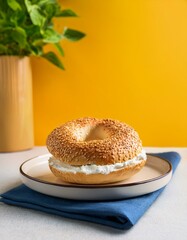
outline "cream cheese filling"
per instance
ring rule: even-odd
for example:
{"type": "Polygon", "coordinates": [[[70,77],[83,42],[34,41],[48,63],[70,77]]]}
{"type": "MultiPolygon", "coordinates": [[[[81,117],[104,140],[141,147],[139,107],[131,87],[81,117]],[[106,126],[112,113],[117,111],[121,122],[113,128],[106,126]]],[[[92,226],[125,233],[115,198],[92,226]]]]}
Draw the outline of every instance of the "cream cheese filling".
{"type": "Polygon", "coordinates": [[[121,163],[119,163],[108,165],[94,165],[96,164],[78,166],[74,166],[64,163],[57,159],[52,156],[49,160],[49,165],[53,167],[62,172],[67,172],[76,174],[77,173],[83,173],[87,175],[90,174],[98,174],[96,173],[104,174],[108,174],[114,171],[116,171],[126,167],[136,165],[142,161],[146,160],[147,158],[146,154],[144,150],[142,150],[142,152],[137,156],[132,159],[129,160],[121,163]]]}

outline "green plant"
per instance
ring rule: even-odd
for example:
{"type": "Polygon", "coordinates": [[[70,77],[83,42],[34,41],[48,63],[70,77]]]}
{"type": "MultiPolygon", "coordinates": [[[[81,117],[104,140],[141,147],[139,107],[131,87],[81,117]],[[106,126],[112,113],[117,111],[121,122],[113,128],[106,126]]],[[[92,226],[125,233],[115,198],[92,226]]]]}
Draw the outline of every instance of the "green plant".
{"type": "Polygon", "coordinates": [[[58,67],[64,70],[64,66],[56,54],[52,51],[48,52],[44,52],[44,46],[48,44],[53,44],[61,55],[64,56],[64,52],[62,46],[61,48],[60,41],[63,39],[67,39],[72,41],[76,41],[84,37],[86,35],[79,31],[67,28],[65,28],[61,34],[54,27],[54,18],[69,17],[77,17],[76,13],[69,9],[61,9],[61,7],[57,0],[0,0],[0,55],[27,56],[31,56],[31,55],[43,57],[58,67]]]}

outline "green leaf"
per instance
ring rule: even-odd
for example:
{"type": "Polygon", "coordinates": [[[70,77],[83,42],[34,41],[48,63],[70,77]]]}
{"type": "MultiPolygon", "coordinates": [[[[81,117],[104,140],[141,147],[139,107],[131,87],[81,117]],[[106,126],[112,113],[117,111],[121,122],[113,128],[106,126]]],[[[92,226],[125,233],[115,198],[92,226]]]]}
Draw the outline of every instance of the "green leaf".
{"type": "Polygon", "coordinates": [[[32,24],[32,25],[27,26],[25,29],[26,32],[29,38],[29,40],[34,41],[35,39],[42,38],[42,36],[40,32],[40,27],[32,24]]]}
{"type": "Polygon", "coordinates": [[[43,39],[39,39],[35,40],[32,44],[34,47],[41,47],[46,44],[44,42],[43,44],[43,39]]]}
{"type": "Polygon", "coordinates": [[[45,23],[46,17],[42,15],[42,14],[41,10],[39,6],[35,4],[32,5],[31,1],[27,0],[24,0],[25,2],[26,7],[30,16],[31,20],[33,24],[38,26],[43,27],[44,23],[45,23]]]}
{"type": "Polygon", "coordinates": [[[58,51],[61,55],[62,56],[64,56],[64,51],[60,44],[59,43],[55,43],[54,45],[58,51]]]}
{"type": "Polygon", "coordinates": [[[32,46],[30,50],[31,50],[32,55],[36,56],[40,56],[43,55],[42,47],[40,47],[32,46]]]}
{"type": "Polygon", "coordinates": [[[29,13],[30,15],[31,20],[33,24],[41,27],[43,26],[45,22],[45,18],[41,13],[38,7],[37,6],[33,6],[29,13]]]}
{"type": "Polygon", "coordinates": [[[20,46],[22,49],[26,44],[26,33],[24,29],[20,27],[15,27],[17,28],[12,29],[11,34],[11,36],[20,46]]]}
{"type": "Polygon", "coordinates": [[[19,13],[20,12],[16,11],[12,14],[11,13],[10,20],[12,26],[17,26],[18,19],[19,15],[19,13]]]}
{"type": "Polygon", "coordinates": [[[26,7],[29,13],[30,9],[31,11],[32,6],[31,2],[28,0],[24,0],[26,7]]]}
{"type": "Polygon", "coordinates": [[[48,29],[44,32],[43,37],[44,37],[43,42],[48,43],[58,43],[62,38],[62,36],[53,29],[48,29]]]}
{"type": "Polygon", "coordinates": [[[42,5],[46,6],[48,4],[54,4],[55,5],[57,1],[58,0],[40,0],[39,2],[38,0],[38,5],[42,6],[42,5]]]}
{"type": "Polygon", "coordinates": [[[26,17],[25,13],[24,13],[20,11],[16,11],[11,15],[10,20],[11,22],[17,26],[17,25],[21,26],[23,23],[24,25],[24,23],[26,19],[26,17]]]}
{"type": "Polygon", "coordinates": [[[69,40],[72,41],[77,41],[84,37],[85,35],[84,33],[79,31],[67,28],[64,30],[63,36],[69,40]]]}
{"type": "Polygon", "coordinates": [[[56,54],[52,52],[49,52],[42,55],[42,57],[43,57],[56,66],[63,70],[65,69],[62,63],[59,59],[56,54]]]}
{"type": "Polygon", "coordinates": [[[56,15],[56,12],[58,8],[57,7],[55,4],[46,4],[45,8],[43,9],[42,7],[42,9],[47,17],[49,19],[56,15]]]}
{"type": "Polygon", "coordinates": [[[70,9],[63,9],[65,10],[61,10],[61,11],[57,13],[56,17],[77,17],[77,14],[70,9]]]}
{"type": "Polygon", "coordinates": [[[21,6],[20,5],[16,0],[7,0],[7,2],[10,8],[15,11],[20,10],[21,10],[21,6]]]}

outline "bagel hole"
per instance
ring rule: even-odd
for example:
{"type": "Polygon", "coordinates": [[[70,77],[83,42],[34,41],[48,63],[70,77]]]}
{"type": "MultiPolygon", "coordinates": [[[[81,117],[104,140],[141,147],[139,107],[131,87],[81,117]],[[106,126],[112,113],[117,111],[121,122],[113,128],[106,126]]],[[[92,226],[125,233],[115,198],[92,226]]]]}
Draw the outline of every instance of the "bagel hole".
{"type": "Polygon", "coordinates": [[[108,138],[108,134],[106,130],[102,127],[100,126],[96,126],[92,128],[91,127],[90,131],[88,131],[87,135],[85,137],[84,141],[100,140],[104,140],[104,139],[108,138]]]}

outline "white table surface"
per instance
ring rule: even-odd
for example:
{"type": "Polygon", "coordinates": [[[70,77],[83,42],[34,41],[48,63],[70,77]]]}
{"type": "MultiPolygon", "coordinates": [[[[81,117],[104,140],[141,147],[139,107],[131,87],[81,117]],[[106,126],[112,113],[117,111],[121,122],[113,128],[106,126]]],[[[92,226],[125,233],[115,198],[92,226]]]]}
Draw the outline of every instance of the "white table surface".
{"type": "MultiPolygon", "coordinates": [[[[35,240],[46,239],[55,240],[84,239],[88,240],[92,239],[96,240],[115,239],[135,240],[139,239],[150,240],[160,240],[164,239],[175,240],[180,240],[187,239],[187,148],[145,148],[147,152],[177,151],[181,154],[182,160],[175,173],[171,181],[164,191],[134,227],[127,231],[114,229],[96,224],[75,220],[68,219],[61,217],[43,213],[38,211],[31,210],[7,205],[0,203],[0,240],[22,240],[29,240],[33,239],[35,240]]],[[[0,153],[0,193],[2,193],[21,183],[19,177],[19,167],[22,162],[30,158],[38,155],[47,153],[47,149],[44,147],[36,147],[31,150],[13,153],[0,153]]]]}

